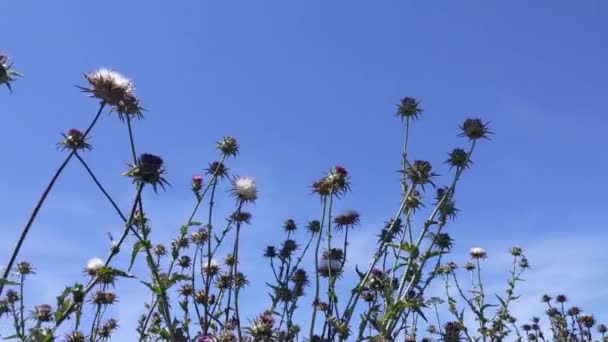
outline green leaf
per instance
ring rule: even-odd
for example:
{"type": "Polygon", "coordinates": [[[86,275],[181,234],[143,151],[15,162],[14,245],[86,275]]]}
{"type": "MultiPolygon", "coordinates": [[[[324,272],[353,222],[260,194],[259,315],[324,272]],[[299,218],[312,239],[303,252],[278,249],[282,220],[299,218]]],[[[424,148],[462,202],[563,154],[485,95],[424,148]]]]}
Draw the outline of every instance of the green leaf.
{"type": "Polygon", "coordinates": [[[201,226],[202,224],[201,222],[193,221],[188,224],[190,226],[201,226]]]}
{"type": "Polygon", "coordinates": [[[20,285],[20,283],[8,280],[9,279],[0,278],[0,284],[3,285],[20,285]]]}
{"type": "Polygon", "coordinates": [[[137,241],[133,246],[133,250],[131,256],[130,263],[128,269],[129,272],[131,270],[133,266],[137,255],[141,250],[144,246],[144,243],[141,241],[137,241]]]}
{"type": "Polygon", "coordinates": [[[15,339],[20,338],[19,334],[13,334],[15,335],[11,335],[3,338],[5,340],[15,339]]]}

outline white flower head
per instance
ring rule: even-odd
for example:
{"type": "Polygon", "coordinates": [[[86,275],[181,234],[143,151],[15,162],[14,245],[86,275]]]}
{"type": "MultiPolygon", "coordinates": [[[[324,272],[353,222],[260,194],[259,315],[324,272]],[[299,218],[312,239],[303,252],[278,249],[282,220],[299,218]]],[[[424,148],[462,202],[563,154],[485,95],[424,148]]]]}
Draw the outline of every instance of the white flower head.
{"type": "Polygon", "coordinates": [[[94,276],[99,269],[104,266],[104,262],[102,259],[98,258],[93,258],[88,261],[86,265],[85,270],[89,275],[94,276]]]}
{"type": "Polygon", "coordinates": [[[100,99],[112,106],[116,106],[124,102],[126,98],[133,97],[134,86],[131,81],[119,73],[108,69],[103,68],[85,75],[85,79],[89,82],[90,88],[85,88],[84,91],[91,93],[92,96],[100,99]]]}
{"type": "Polygon", "coordinates": [[[471,257],[475,259],[479,259],[486,258],[487,255],[486,250],[480,247],[475,247],[471,249],[470,252],[471,257]]]}
{"type": "Polygon", "coordinates": [[[236,177],[233,182],[233,189],[232,191],[235,197],[244,202],[254,202],[257,198],[257,187],[255,182],[252,178],[248,177],[236,177]]]}

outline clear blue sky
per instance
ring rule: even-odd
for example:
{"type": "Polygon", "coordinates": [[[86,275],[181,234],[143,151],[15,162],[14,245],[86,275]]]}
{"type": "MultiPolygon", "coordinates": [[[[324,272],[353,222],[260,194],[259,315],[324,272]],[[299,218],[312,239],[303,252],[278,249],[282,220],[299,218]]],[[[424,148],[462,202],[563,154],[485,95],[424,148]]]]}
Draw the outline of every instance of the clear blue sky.
{"type": "MultiPolygon", "coordinates": [[[[378,232],[379,225],[393,213],[399,194],[397,170],[402,136],[400,122],[391,116],[399,99],[405,95],[421,99],[425,114],[414,130],[413,158],[431,160],[440,172],[448,171],[441,163],[450,149],[464,142],[456,137],[458,124],[469,115],[488,119],[496,135],[478,149],[473,170],[465,175],[457,201],[463,213],[449,231],[456,240],[455,260],[464,261],[471,246],[483,246],[498,260],[516,242],[529,250],[533,269],[524,288],[530,295],[521,312],[536,309],[539,294],[565,292],[581,306],[608,320],[605,266],[608,258],[605,252],[606,169],[608,67],[608,4],[602,1],[464,1],[352,1],[176,2],[112,1],[16,1],[3,3],[0,49],[13,57],[16,69],[27,76],[14,84],[14,95],[0,90],[0,142],[4,161],[0,173],[0,227],[4,233],[0,250],[4,261],[38,195],[65,154],[54,149],[62,131],[87,125],[95,110],[95,102],[80,94],[74,85],[84,85],[82,74],[105,65],[134,79],[147,118],[135,125],[139,149],[164,156],[173,187],[158,196],[147,194],[157,242],[175,234],[193,203],[188,188],[190,178],[215,158],[214,141],[226,134],[235,135],[242,144],[241,155],[232,167],[238,174],[255,176],[260,188],[260,200],[253,210],[254,224],[246,234],[245,254],[252,269],[262,262],[261,251],[266,244],[278,242],[281,221],[291,216],[301,223],[318,216],[318,200],[309,194],[310,181],[335,164],[343,164],[352,172],[353,190],[339,207],[358,209],[363,223],[352,245],[378,232]]],[[[22,254],[40,268],[35,287],[42,300],[53,300],[66,278],[71,282],[79,278],[82,265],[91,257],[106,255],[108,231],[117,236],[121,224],[76,162],[68,168],[39,217],[22,254]]],[[[130,157],[125,127],[115,116],[106,115],[92,134],[93,151],[86,158],[125,207],[132,195],[128,180],[119,176],[130,157]]],[[[138,312],[139,302],[119,314],[125,317],[138,312]]],[[[495,278],[503,277],[504,263],[496,261],[495,278]]],[[[252,275],[253,288],[262,288],[264,278],[252,275]]],[[[123,307],[135,293],[120,293],[123,307]]],[[[254,298],[250,298],[251,308],[264,307],[254,298]]]]}

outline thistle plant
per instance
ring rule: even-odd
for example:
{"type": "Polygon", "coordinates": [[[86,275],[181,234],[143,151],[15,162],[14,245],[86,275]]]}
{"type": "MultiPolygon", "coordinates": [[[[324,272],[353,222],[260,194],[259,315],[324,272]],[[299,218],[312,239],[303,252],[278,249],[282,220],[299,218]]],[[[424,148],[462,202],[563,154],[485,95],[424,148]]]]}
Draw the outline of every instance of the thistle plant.
{"type": "MultiPolygon", "coordinates": [[[[25,341],[110,341],[121,328],[133,326],[133,322],[119,322],[113,315],[112,307],[131,300],[127,294],[117,293],[116,282],[138,282],[150,294],[135,325],[139,341],[390,341],[401,339],[405,341],[585,341],[606,340],[607,328],[576,306],[569,306],[566,295],[543,296],[541,300],[548,305],[543,319],[535,317],[523,325],[512,314],[512,304],[520,299],[519,288],[530,265],[521,247],[511,247],[512,264],[504,293],[490,294],[484,284],[484,261],[492,256],[479,246],[470,250],[469,260],[460,267],[448,260],[455,241],[448,228],[460,212],[456,204],[460,181],[473,164],[472,157],[478,144],[492,136],[488,123],[478,118],[467,118],[459,127],[464,146],[449,150],[444,168],[418,157],[410,158],[411,134],[416,122],[426,115],[420,101],[408,96],[399,101],[395,115],[401,121],[404,141],[398,164],[400,196],[397,207],[385,223],[379,223],[374,253],[367,265],[350,265],[350,237],[366,216],[355,210],[337,211],[338,205],[348,204],[350,191],[357,191],[349,169],[341,165],[330,167],[311,183],[312,197],[320,202],[319,213],[310,213],[310,222],[300,222],[290,217],[274,225],[282,238],[259,253],[269,262],[266,284],[270,301],[261,313],[242,306],[242,293],[255,279],[244,273],[242,250],[254,218],[255,203],[263,198],[254,178],[233,173],[228,164],[242,153],[237,138],[225,136],[215,143],[218,155],[196,171],[184,189],[174,189],[169,182],[171,176],[162,156],[138,151],[135,122],[144,116],[133,82],[115,71],[101,69],[84,75],[88,85],[78,88],[99,103],[96,114],[85,130],[73,128],[63,132],[57,146],[65,156],[25,224],[0,280],[0,318],[12,331],[0,337],[25,341]],[[16,262],[38,214],[57,181],[74,156],[116,215],[118,235],[111,237],[106,257],[82,256],[82,279],[69,281],[54,303],[38,303],[29,309],[24,298],[36,269],[27,261],[16,262]],[[130,178],[133,195],[129,206],[123,209],[86,160],[96,155],[89,135],[105,109],[115,114],[124,125],[129,144],[123,149],[130,160],[122,176],[130,178]],[[192,195],[192,210],[177,224],[171,241],[154,241],[154,222],[146,209],[147,196],[162,196],[164,192],[184,190],[192,195]],[[443,287],[443,296],[432,296],[429,289],[434,283],[443,287]],[[218,212],[217,201],[231,208],[226,212],[218,212]],[[128,257],[127,265],[117,261],[120,252],[128,257]]],[[[0,54],[0,82],[9,88],[19,75],[6,56],[0,54]]]]}

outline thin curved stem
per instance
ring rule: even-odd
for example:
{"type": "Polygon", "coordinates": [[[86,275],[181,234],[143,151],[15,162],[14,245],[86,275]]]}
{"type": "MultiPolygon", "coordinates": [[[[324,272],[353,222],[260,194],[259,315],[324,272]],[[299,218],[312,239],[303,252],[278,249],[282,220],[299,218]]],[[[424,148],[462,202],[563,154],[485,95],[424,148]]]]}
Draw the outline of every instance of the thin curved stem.
{"type": "MultiPolygon", "coordinates": [[[[54,186],[57,180],[74,155],[76,151],[72,150],[65,159],[57,170],[41,196],[22,231],[3,274],[2,279],[7,280],[24,241],[26,237],[48,195],[54,186]]],[[[83,135],[82,139],[84,140],[88,134],[92,129],[98,120],[105,106],[105,102],[101,101],[98,111],[93,120],[83,135]]],[[[1,296],[5,284],[4,282],[0,282],[0,294],[1,296]]]]}

